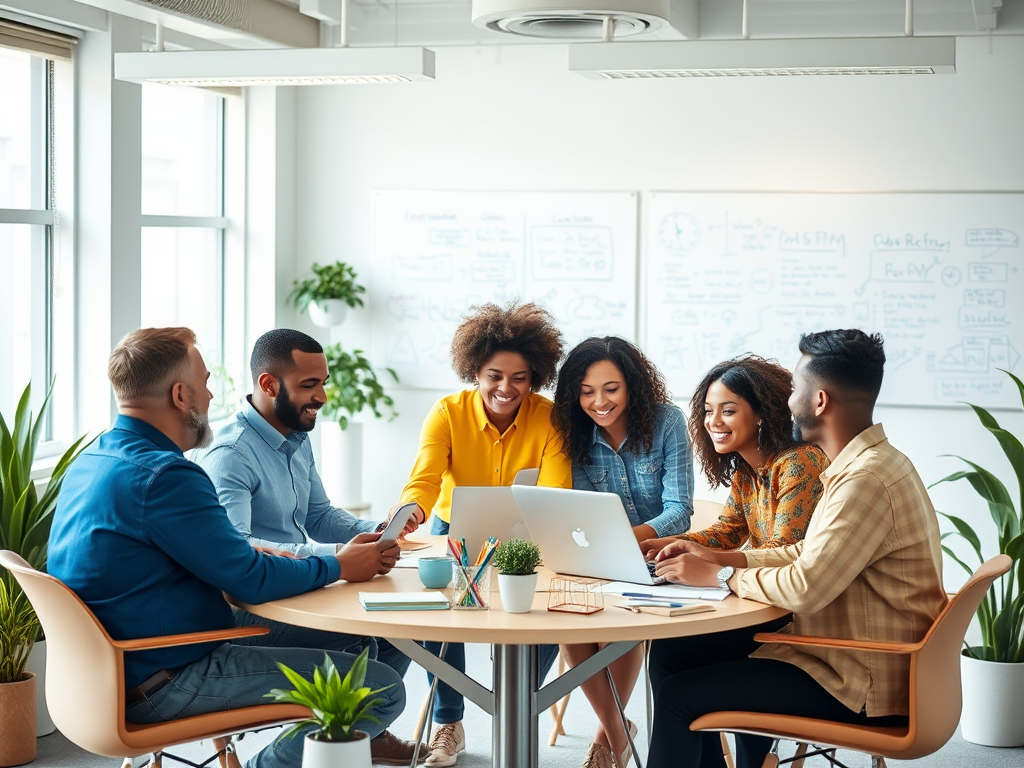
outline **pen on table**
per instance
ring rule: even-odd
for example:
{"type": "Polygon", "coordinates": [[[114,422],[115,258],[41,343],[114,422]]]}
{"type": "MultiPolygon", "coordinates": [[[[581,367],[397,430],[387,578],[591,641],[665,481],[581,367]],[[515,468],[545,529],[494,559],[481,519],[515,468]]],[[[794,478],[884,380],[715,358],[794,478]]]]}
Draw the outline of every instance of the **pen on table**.
{"type": "Polygon", "coordinates": [[[627,601],[629,607],[657,607],[680,608],[685,606],[685,604],[680,602],[666,602],[662,599],[654,598],[644,600],[633,600],[627,601]]]}
{"type": "Polygon", "coordinates": [[[652,594],[644,593],[623,592],[621,593],[623,597],[638,598],[642,598],[651,600],[668,601],[674,601],[678,599],[666,596],[660,596],[652,594]]]}

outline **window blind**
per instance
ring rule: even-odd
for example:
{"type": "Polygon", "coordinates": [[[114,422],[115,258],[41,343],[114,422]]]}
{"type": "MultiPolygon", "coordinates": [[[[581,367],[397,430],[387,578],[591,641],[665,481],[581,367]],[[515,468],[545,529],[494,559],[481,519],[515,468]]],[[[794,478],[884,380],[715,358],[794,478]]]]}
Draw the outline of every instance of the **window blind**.
{"type": "Polygon", "coordinates": [[[75,37],[5,19],[0,18],[0,46],[34,54],[50,59],[71,60],[73,47],[77,41],[75,37]]]}

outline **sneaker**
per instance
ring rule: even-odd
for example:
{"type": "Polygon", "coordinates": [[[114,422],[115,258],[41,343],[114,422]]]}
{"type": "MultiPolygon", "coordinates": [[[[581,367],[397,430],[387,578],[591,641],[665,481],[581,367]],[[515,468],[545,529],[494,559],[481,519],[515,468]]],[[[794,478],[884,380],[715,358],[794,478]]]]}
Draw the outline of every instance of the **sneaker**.
{"type": "Polygon", "coordinates": [[[426,760],[426,765],[436,768],[455,765],[458,754],[464,752],[466,748],[464,727],[461,721],[448,724],[442,724],[437,727],[429,747],[429,755],[426,760]]]}
{"type": "MultiPolygon", "coordinates": [[[[617,757],[613,757],[615,764],[615,768],[626,768],[633,755],[628,741],[621,756],[617,757]]],[[[629,737],[635,741],[638,733],[636,725],[631,721],[627,720],[629,737]]]]}
{"type": "Polygon", "coordinates": [[[614,768],[613,756],[611,750],[602,744],[596,743],[591,743],[587,754],[581,768],[614,768]]]}
{"type": "MultiPolygon", "coordinates": [[[[372,764],[389,765],[410,765],[415,749],[415,742],[403,740],[386,730],[370,741],[371,760],[372,764]]],[[[423,762],[425,758],[425,750],[421,748],[418,762],[423,762]]]]}

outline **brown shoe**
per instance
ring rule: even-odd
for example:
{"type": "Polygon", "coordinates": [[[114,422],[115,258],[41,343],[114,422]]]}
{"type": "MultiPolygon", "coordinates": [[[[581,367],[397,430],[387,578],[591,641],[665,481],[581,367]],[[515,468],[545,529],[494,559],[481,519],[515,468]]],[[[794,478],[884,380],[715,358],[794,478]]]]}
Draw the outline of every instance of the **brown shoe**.
{"type": "MultiPolygon", "coordinates": [[[[386,730],[370,741],[371,759],[372,764],[389,765],[407,765],[411,764],[416,742],[403,740],[386,730]]],[[[426,759],[427,751],[425,747],[421,747],[418,762],[422,762],[426,759]]]]}
{"type": "Polygon", "coordinates": [[[598,743],[591,743],[587,754],[581,768],[613,768],[614,762],[612,754],[608,747],[598,743]]]}

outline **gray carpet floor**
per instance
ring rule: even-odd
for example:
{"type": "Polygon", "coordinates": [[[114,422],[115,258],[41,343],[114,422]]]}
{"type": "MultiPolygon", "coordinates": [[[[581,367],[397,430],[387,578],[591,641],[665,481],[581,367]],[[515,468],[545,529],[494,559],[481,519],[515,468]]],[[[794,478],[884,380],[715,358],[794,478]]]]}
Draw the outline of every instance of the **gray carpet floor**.
{"type": "MultiPolygon", "coordinates": [[[[559,738],[555,747],[546,745],[552,724],[551,716],[546,713],[541,717],[541,738],[540,765],[544,768],[579,768],[598,722],[582,694],[578,691],[573,693],[563,722],[567,735],[559,738]]],[[[942,750],[928,757],[914,761],[890,761],[890,765],[919,768],[1024,768],[1024,748],[1000,749],[983,747],[963,741],[958,732],[942,750]]],[[[119,761],[89,754],[74,746],[58,732],[38,740],[38,757],[33,765],[39,768],[118,768],[119,761]]],[[[467,752],[458,759],[458,768],[488,768],[491,764],[490,742],[491,724],[489,716],[470,703],[467,707],[465,725],[468,736],[467,752]]],[[[411,738],[418,710],[427,693],[426,675],[414,663],[406,678],[409,706],[391,729],[403,738],[411,738]]],[[[489,647],[471,644],[467,649],[468,673],[483,684],[490,685],[489,647]]],[[[640,728],[638,745],[642,758],[646,758],[646,717],[641,687],[627,707],[627,714],[640,728]]],[[[275,736],[276,730],[247,735],[238,746],[239,755],[245,760],[275,736]]],[[[175,751],[195,762],[200,762],[213,751],[210,744],[183,746],[175,751]]],[[[867,756],[841,752],[839,758],[852,768],[868,768],[871,762],[867,756]]],[[[817,768],[829,765],[823,758],[813,758],[804,763],[809,768],[817,768]]],[[[792,754],[793,746],[786,744],[781,751],[784,756],[792,754]]],[[[174,766],[173,762],[165,761],[165,766],[174,766]]]]}

